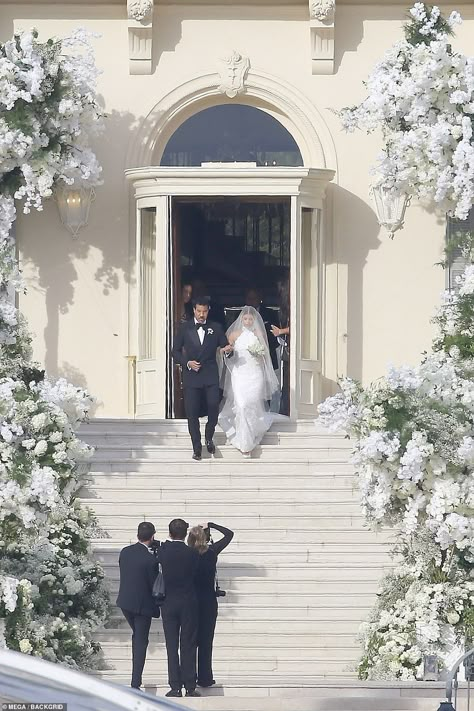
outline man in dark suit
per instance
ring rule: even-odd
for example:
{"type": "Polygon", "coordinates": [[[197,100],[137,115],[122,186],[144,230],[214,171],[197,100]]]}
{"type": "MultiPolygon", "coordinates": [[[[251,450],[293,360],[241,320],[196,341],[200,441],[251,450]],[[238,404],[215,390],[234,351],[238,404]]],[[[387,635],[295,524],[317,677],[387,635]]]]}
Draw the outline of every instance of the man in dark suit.
{"type": "Polygon", "coordinates": [[[168,660],[168,676],[171,689],[165,696],[172,697],[181,697],[183,685],[186,690],[186,696],[200,696],[196,689],[196,657],[198,622],[198,604],[195,586],[195,581],[199,560],[199,553],[186,545],[185,540],[189,524],[181,519],[173,519],[169,525],[169,540],[162,544],[159,550],[158,557],[161,564],[165,588],[165,597],[162,607],[162,616],[168,660]]]}
{"type": "Polygon", "coordinates": [[[152,593],[153,586],[158,570],[158,564],[153,553],[152,545],[154,541],[155,527],[151,522],[141,522],[138,527],[138,542],[122,549],[119,557],[120,577],[119,591],[116,603],[121,610],[132,630],[132,677],[131,684],[132,688],[140,689],[142,682],[142,674],[145,662],[148,643],[148,638],[152,617],[159,617],[159,609],[153,600],[152,593]]]}
{"type": "Polygon", "coordinates": [[[231,353],[232,349],[220,324],[208,320],[209,310],[209,301],[206,296],[195,299],[193,309],[194,317],[191,321],[182,323],[175,338],[172,352],[174,360],[182,366],[184,402],[189,431],[193,447],[193,459],[201,461],[202,449],[199,419],[202,397],[206,398],[208,419],[205,432],[205,440],[207,449],[210,454],[215,454],[215,446],[213,442],[214,431],[217,424],[219,407],[219,376],[216,357],[217,349],[225,353],[231,353]]]}

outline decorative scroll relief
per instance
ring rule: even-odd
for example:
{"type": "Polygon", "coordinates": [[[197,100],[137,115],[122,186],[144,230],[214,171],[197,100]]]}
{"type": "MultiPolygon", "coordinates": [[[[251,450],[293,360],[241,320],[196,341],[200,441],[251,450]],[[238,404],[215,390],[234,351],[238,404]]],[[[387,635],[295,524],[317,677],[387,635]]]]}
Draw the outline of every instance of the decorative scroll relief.
{"type": "Polygon", "coordinates": [[[333,23],[335,15],[335,0],[310,0],[310,18],[317,20],[321,22],[328,22],[333,23]]]}
{"type": "Polygon", "coordinates": [[[220,92],[226,95],[230,98],[233,98],[239,94],[244,92],[245,88],[245,82],[250,66],[250,60],[233,49],[231,53],[223,57],[219,62],[219,72],[221,83],[218,88],[220,92]]]}
{"type": "Polygon", "coordinates": [[[152,0],[127,0],[127,10],[129,19],[131,19],[140,22],[152,14],[154,4],[152,0]]]}
{"type": "Polygon", "coordinates": [[[312,74],[332,74],[334,71],[334,61],[335,45],[334,41],[335,25],[335,11],[336,5],[335,0],[310,0],[309,4],[312,69],[312,74]]]}

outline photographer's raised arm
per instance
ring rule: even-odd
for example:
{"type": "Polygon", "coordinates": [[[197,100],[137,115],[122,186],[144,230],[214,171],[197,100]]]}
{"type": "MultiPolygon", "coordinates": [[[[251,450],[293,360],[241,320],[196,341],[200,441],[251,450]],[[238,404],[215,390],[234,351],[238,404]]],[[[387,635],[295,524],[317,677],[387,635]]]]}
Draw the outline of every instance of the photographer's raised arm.
{"type": "Polygon", "coordinates": [[[210,548],[218,555],[227,547],[232,540],[234,535],[233,531],[227,528],[214,523],[209,522],[208,525],[209,529],[213,529],[218,531],[223,534],[223,538],[218,541],[211,544],[210,548]]]}

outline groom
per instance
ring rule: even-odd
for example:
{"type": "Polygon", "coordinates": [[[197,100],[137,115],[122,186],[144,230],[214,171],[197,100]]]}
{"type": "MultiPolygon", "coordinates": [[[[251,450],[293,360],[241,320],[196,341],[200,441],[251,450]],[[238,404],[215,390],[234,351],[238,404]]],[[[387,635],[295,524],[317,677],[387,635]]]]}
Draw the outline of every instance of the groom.
{"type": "Polygon", "coordinates": [[[208,453],[215,454],[215,447],[213,437],[218,418],[219,404],[219,377],[216,356],[218,347],[224,354],[232,351],[221,325],[208,320],[209,310],[209,297],[200,295],[193,303],[193,319],[181,324],[174,341],[172,354],[175,361],[181,365],[183,374],[183,393],[189,433],[191,437],[193,448],[193,460],[201,461],[202,450],[199,419],[201,400],[205,395],[207,406],[208,420],[205,431],[205,440],[208,453]]]}

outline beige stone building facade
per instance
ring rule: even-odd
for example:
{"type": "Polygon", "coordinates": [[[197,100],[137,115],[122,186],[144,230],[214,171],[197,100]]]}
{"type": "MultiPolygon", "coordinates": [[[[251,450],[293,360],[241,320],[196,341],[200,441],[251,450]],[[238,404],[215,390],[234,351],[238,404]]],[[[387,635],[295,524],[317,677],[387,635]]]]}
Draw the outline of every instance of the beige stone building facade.
{"type": "MultiPolygon", "coordinates": [[[[387,48],[400,38],[407,3],[337,0],[334,14],[327,2],[233,3],[158,0],[151,9],[146,2],[73,2],[2,2],[0,8],[2,42],[21,28],[37,27],[42,38],[65,34],[80,25],[99,35],[94,41],[100,76],[99,87],[106,117],[106,131],[96,148],[105,178],[91,207],[88,224],[74,239],[63,227],[52,199],[41,213],[19,217],[16,233],[28,291],[20,303],[34,333],[35,356],[52,375],[64,375],[98,396],[96,416],[173,418],[178,412],[169,355],[171,335],[178,316],[180,288],[185,281],[202,280],[230,319],[249,286],[259,286],[269,306],[277,303],[277,282],[289,279],[291,344],[290,373],[291,415],[300,418],[314,415],[318,401],[334,390],[338,377],[347,374],[367,383],[383,374],[388,363],[415,363],[433,338],[430,320],[445,284],[445,274],[433,265],[441,259],[446,220],[413,202],[406,213],[405,227],[392,242],[379,226],[369,195],[370,169],[380,148],[380,136],[345,135],[333,110],[357,103],[364,95],[363,81],[387,48]]],[[[457,48],[469,54],[474,34],[474,4],[455,4],[465,19],[454,41],[457,48]]]]}

